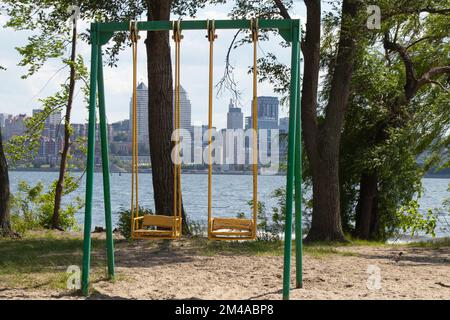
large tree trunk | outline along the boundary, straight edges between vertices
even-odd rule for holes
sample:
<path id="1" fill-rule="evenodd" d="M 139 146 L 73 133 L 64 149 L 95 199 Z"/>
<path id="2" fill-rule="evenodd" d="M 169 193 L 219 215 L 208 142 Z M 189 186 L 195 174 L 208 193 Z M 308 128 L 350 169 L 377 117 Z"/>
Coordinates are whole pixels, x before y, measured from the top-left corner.
<path id="1" fill-rule="evenodd" d="M 9 236 L 13 234 L 11 229 L 10 220 L 10 209 L 9 205 L 10 197 L 9 181 L 8 168 L 6 159 L 3 148 L 2 136 L 0 127 L 0 237 Z"/>
<path id="2" fill-rule="evenodd" d="M 173 128 L 173 84 L 171 58 L 171 54 L 168 31 L 150 32 L 150 30 L 147 34 L 146 44 L 149 93 L 149 107 L 148 111 L 149 121 L 149 134 L 153 184 L 155 209 L 158 214 L 169 215 L 174 215 L 173 206 L 174 192 L 173 188 L 174 170 L 173 163 L 171 159 L 171 152 L 173 145 L 171 139 Z M 147 1 L 148 9 L 148 21 L 166 20 L 170 20 L 170 16 L 172 0 L 165 1 L 161 0 L 151 0 Z M 185 213 L 183 209 L 183 232 L 187 234 L 188 230 Z"/>
<path id="3" fill-rule="evenodd" d="M 321 170 L 313 175 L 313 216 L 311 228 L 308 234 L 306 241 L 346 241 L 343 233 L 340 215 L 339 181 L 338 170 L 338 156 L 332 156 L 327 160 L 323 159 L 318 161 L 317 165 Z"/>
<path id="4" fill-rule="evenodd" d="M 77 31 L 76 21 L 74 20 L 72 35 L 71 63 L 70 70 L 69 90 L 68 101 L 64 121 L 64 139 L 63 148 L 61 154 L 59 176 L 55 189 L 54 210 L 52 218 L 52 229 L 60 229 L 60 210 L 62 197 L 64 189 L 64 182 L 66 171 L 68 154 L 70 149 L 71 123 L 70 124 L 72 107 L 73 105 L 74 91 L 76 83 L 76 69 L 74 65 L 76 57 Z"/>
<path id="5" fill-rule="evenodd" d="M 302 96 L 302 119 L 304 136 L 307 154 L 311 167 L 313 186 L 313 211 L 311 228 L 305 241 L 345 241 L 340 215 L 339 170 L 339 152 L 344 116 L 349 96 L 351 79 L 353 71 L 354 58 L 356 53 L 356 41 L 358 29 L 352 25 L 356 21 L 359 4 L 357 0 L 344 0 L 342 8 L 342 19 L 338 53 L 333 75 L 324 124 L 319 126 L 317 119 L 317 100 L 320 54 L 321 6 L 319 0 L 307 0 L 307 24 L 305 41 L 302 46 L 304 57 L 304 74 Z"/>
<path id="6" fill-rule="evenodd" d="M 378 176 L 376 172 L 366 172 L 362 174 L 360 184 L 359 198 L 356 210 L 356 216 L 355 235 L 359 238 L 368 240 L 373 238 L 377 230 L 373 228 L 378 224 L 374 221 L 378 219 L 378 210 L 375 210 L 378 206 L 377 202 L 378 200 L 377 196 L 378 192 Z"/>

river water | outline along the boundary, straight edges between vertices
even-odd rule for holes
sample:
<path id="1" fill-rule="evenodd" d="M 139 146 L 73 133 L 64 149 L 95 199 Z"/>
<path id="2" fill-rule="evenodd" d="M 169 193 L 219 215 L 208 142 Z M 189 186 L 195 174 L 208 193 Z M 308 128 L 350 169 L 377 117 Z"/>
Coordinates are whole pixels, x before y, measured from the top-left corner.
<path id="1" fill-rule="evenodd" d="M 252 199 L 252 175 L 223 175 L 215 174 L 213 178 L 213 215 L 235 217 L 238 212 L 245 212 L 248 216 L 252 213 L 246 202 Z M 207 219 L 207 175 L 201 174 L 183 174 L 182 181 L 183 198 L 185 209 L 190 219 L 204 223 Z M 114 226 L 118 220 L 118 212 L 122 209 L 129 208 L 131 187 L 131 175 L 126 173 L 113 173 L 111 177 L 111 195 Z M 425 191 L 420 201 L 420 208 L 424 213 L 429 209 L 441 207 L 443 199 L 450 196 L 447 190 L 450 179 L 424 178 L 423 183 Z M 273 191 L 277 188 L 285 186 L 285 176 L 259 176 L 259 189 L 258 194 L 259 200 L 265 203 L 268 213 L 276 203 L 276 199 L 272 198 Z M 15 171 L 10 173 L 11 186 L 12 192 L 16 192 L 19 180 L 23 180 L 32 185 L 40 181 L 47 186 L 57 178 L 57 172 L 19 172 Z M 102 173 L 95 173 L 94 182 L 93 209 L 93 226 L 104 226 Z M 139 182 L 140 202 L 143 207 L 154 208 L 151 174 L 141 174 Z M 441 222 L 436 231 L 437 236 L 449 236 L 449 231 L 443 230 L 447 225 Z M 69 197 L 79 196 L 84 199 L 85 183 L 83 178 L 80 188 Z M 79 223 L 83 225 L 84 212 L 82 209 L 76 216 Z M 440 218 L 442 222 L 449 213 L 442 213 Z M 64 199 L 65 204 L 70 199 Z"/>

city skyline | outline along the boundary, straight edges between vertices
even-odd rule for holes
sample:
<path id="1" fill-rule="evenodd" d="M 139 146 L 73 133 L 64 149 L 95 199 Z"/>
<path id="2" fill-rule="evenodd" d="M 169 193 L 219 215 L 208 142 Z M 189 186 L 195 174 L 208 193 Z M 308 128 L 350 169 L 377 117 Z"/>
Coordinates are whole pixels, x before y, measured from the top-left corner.
<path id="1" fill-rule="evenodd" d="M 34 166 L 48 165 L 56 167 L 63 142 L 63 120 L 61 110 L 55 110 L 46 118 L 39 147 L 33 161 Z M 132 98 L 130 96 L 130 113 L 128 118 L 108 124 L 108 138 L 111 154 L 120 157 L 127 157 L 131 156 Z M 281 129 L 281 133 L 286 131 L 286 118 L 282 118 L 278 123 L 279 107 L 279 101 L 277 97 L 261 96 L 258 100 L 258 119 L 259 129 L 263 130 L 268 129 L 267 142 L 270 147 L 273 129 Z M 148 104 L 149 93 L 147 86 L 142 82 L 137 85 L 137 111 L 139 154 L 147 157 L 150 153 L 149 143 Z M 195 136 L 195 131 L 200 129 L 202 140 L 202 149 L 208 144 L 204 139 L 205 133 L 208 128 L 207 124 L 197 125 L 191 125 L 191 104 L 188 93 L 185 89 L 181 87 L 180 94 L 180 127 L 187 130 Z M 6 141 L 17 135 L 24 135 L 26 130 L 25 121 L 29 116 L 25 114 L 9 115 L 0 113 L 0 124 L 4 129 L 3 139 Z M 218 131 L 225 136 L 229 130 L 251 129 L 251 116 L 246 117 L 246 123 L 244 129 L 244 114 L 241 109 L 234 104 L 231 98 L 227 115 L 227 125 L 225 129 L 213 125 L 213 129 Z M 73 133 L 72 140 L 81 137 L 87 137 L 87 123 L 72 123 Z M 237 157 L 238 151 L 236 143 L 232 150 L 228 150 L 228 141 L 224 145 L 223 154 L 225 158 L 231 152 Z M 32 109 L 32 116 L 37 116 L 45 110 L 39 109 Z M 284 147 L 282 143 L 280 145 L 284 152 Z M 229 166 L 227 171 L 235 167 Z M 246 144 L 245 149 L 251 146 Z M 234 137 L 235 143 L 238 138 Z"/>
<path id="2" fill-rule="evenodd" d="M 229 107 L 226 119 L 226 125 L 222 127 L 214 125 L 218 130 L 227 129 L 242 129 L 251 127 L 251 122 L 247 122 L 253 116 L 246 116 L 242 109 L 235 106 L 230 98 Z M 148 140 L 148 135 L 144 132 L 148 130 L 148 95 L 142 94 L 148 90 L 147 86 L 142 82 L 138 84 L 138 110 L 141 114 L 138 118 L 138 126 L 139 132 L 143 132 Z M 180 95 L 180 107 L 181 111 L 180 116 L 180 128 L 189 129 L 195 126 L 207 126 L 206 122 L 199 124 L 192 123 L 190 113 L 191 105 L 188 92 L 181 86 Z M 266 110 L 258 114 L 259 128 L 266 129 L 285 128 L 281 121 L 288 117 L 274 118 L 269 117 Z M 0 126 L 5 128 L 5 122 L 10 118 L 21 117 L 25 119 L 36 114 L 43 109 L 33 109 L 30 115 L 26 113 L 14 114 L 4 113 L 0 113 Z M 46 123 L 57 125 L 62 123 L 63 118 L 60 110 L 55 110 L 48 118 Z M 278 109 L 275 115 L 279 114 L 279 104 L 278 97 L 262 96 L 258 96 L 258 109 L 261 107 L 266 108 L 266 104 L 260 104 L 260 101 L 266 101 L 266 97 L 272 101 L 276 101 L 276 106 L 271 108 Z M 121 123 L 125 121 L 131 121 L 132 113 L 131 104 L 128 117 L 112 122 L 108 122 L 109 126 Z M 87 122 L 71 122 L 72 126 L 87 125 Z M 266 125 L 260 125 L 266 121 L 273 121 L 268 128 Z M 230 122 L 228 122 L 228 114 L 235 113 L 234 118 L 230 117 Z M 237 119 L 242 113 L 242 127 Z"/>
<path id="3" fill-rule="evenodd" d="M 23 31 L 17 31 L 12 39 L 6 29 L 0 29 L 0 39 L 9 46 L 0 46 L 0 54 L 2 58 L 2 64 L 7 70 L 0 72 L 0 80 L 3 84 L 0 94 L 0 98 L 3 102 L 0 108 L 0 113 L 24 113 L 31 114 L 32 110 L 43 107 L 39 100 L 53 95 L 60 89 L 59 85 L 65 81 L 67 75 L 65 71 L 61 71 L 62 66 L 61 62 L 55 59 L 49 61 L 43 66 L 41 71 L 28 79 L 22 79 L 21 75 L 26 74 L 26 69 L 17 65 L 20 60 L 20 56 L 15 48 L 25 46 L 30 33 Z M 207 63 L 208 53 L 208 42 L 205 38 L 204 32 L 194 31 L 186 31 L 182 43 L 181 64 L 181 83 L 189 94 L 192 105 L 192 125 L 200 125 L 207 122 L 208 94 L 208 67 Z M 104 71 L 105 81 L 107 118 L 113 123 L 127 118 L 129 112 L 128 104 L 132 89 L 131 50 L 127 48 L 119 53 L 117 67 L 112 68 L 106 67 Z M 241 95 L 237 105 L 242 108 L 244 113 L 250 113 L 251 95 L 251 76 L 247 72 L 252 63 L 251 46 L 245 46 L 234 49 L 230 57 L 235 72 L 234 77 Z M 220 30 L 215 45 L 214 84 L 218 83 L 223 75 L 227 51 L 234 35 L 232 31 Z M 231 92 L 218 92 L 214 89 L 214 123 L 219 127 L 226 128 L 226 117 Z M 260 43 L 259 56 L 263 56 L 267 53 L 276 50 L 278 59 L 288 65 L 290 61 L 290 48 L 278 48 L 278 42 L 282 41 L 281 37 L 274 37 L 272 41 Z M 80 89 L 81 83 L 78 83 L 75 92 L 75 97 L 72 118 L 74 123 L 84 123 L 88 115 L 84 97 Z M 198 19 L 208 18 L 213 19 L 227 19 L 227 6 L 208 6 L 198 12 Z M 146 50 L 142 40 L 138 48 L 138 79 L 148 86 Z M 78 48 L 86 63 L 90 61 L 90 49 L 88 44 L 80 40 Z M 258 84 L 258 90 L 261 95 L 274 95 L 272 86 L 266 82 Z M 300 2 L 293 10 L 293 17 L 305 17 L 304 5 Z M 80 22 L 80 33 L 89 27 L 88 22 Z M 0 16 L 0 24 L 4 25 L 9 18 L 5 16 Z M 15 90 L 18 86 L 22 88 L 19 95 Z M 286 116 L 287 107 L 280 111 Z M 179 18 L 173 16 L 174 21 Z"/>

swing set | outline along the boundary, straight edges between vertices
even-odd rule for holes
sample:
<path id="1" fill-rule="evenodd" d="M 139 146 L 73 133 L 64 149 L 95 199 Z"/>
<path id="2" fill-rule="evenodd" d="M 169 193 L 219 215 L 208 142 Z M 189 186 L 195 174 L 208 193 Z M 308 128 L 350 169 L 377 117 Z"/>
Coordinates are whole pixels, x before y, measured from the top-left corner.
<path id="1" fill-rule="evenodd" d="M 172 31 L 175 46 L 174 117 L 175 143 L 179 143 L 180 113 L 180 71 L 182 30 L 206 30 L 209 43 L 209 86 L 208 121 L 209 134 L 208 143 L 208 239 L 225 241 L 248 240 L 256 239 L 257 224 L 258 156 L 257 85 L 257 54 L 258 32 L 262 29 L 278 30 L 279 34 L 287 41 L 292 43 L 288 149 L 288 160 L 286 184 L 286 208 L 283 287 L 283 299 L 289 299 L 291 267 L 293 204 L 295 199 L 295 236 L 296 282 L 297 289 L 302 287 L 302 268 L 301 165 L 301 125 L 300 102 L 300 48 L 301 28 L 299 20 L 262 20 L 257 18 L 249 20 L 163 21 L 111 23 L 92 23 L 90 31 L 91 35 L 91 70 L 89 107 L 86 197 L 84 232 L 82 279 L 82 293 L 89 295 L 89 280 L 91 249 L 92 201 L 94 189 L 96 110 L 98 101 L 102 164 L 108 271 L 108 277 L 113 280 L 115 267 L 112 228 L 110 180 L 104 81 L 103 76 L 102 48 L 113 36 L 115 32 L 129 32 L 132 46 L 133 72 L 132 126 L 131 231 L 132 239 L 163 239 L 177 240 L 182 236 L 181 165 L 179 152 L 175 152 L 173 182 L 173 212 L 165 212 L 141 216 L 139 212 L 139 175 L 137 103 L 137 49 L 139 38 L 138 31 Z M 253 75 L 252 128 L 254 133 L 252 137 L 253 205 L 251 219 L 213 217 L 212 208 L 212 139 L 214 42 L 217 38 L 216 29 L 249 29 L 253 46 Z"/>

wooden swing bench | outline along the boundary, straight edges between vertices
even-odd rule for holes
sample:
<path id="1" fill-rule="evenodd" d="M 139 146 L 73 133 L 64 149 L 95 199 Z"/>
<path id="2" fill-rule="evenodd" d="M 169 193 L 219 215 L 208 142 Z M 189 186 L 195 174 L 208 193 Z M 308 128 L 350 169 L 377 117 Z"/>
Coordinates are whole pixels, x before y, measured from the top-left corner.
<path id="1" fill-rule="evenodd" d="M 181 228 L 178 227 L 181 225 L 180 217 L 169 216 L 161 215 L 145 215 L 133 219 L 137 225 L 137 228 L 133 232 L 133 239 L 147 239 L 151 238 L 156 239 L 170 239 L 179 238 L 181 235 Z"/>
<path id="2" fill-rule="evenodd" d="M 209 233 L 210 239 L 225 240 L 229 240 L 233 239 L 240 240 L 245 240 L 254 239 L 253 229 L 253 220 L 249 219 L 235 218 L 212 218 L 211 225 L 211 229 Z"/>

